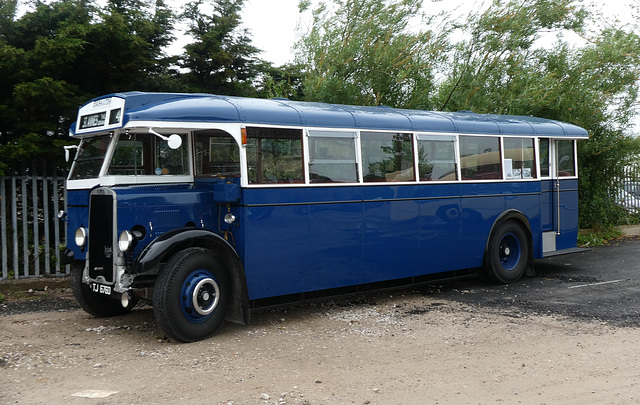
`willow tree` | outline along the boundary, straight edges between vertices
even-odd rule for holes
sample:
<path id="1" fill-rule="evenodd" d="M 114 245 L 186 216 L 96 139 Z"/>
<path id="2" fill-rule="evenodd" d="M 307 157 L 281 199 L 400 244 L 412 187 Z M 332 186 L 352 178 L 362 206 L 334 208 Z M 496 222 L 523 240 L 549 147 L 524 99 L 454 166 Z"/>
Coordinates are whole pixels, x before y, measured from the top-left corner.
<path id="1" fill-rule="evenodd" d="M 420 0 L 376 0 L 372 1 L 334 0 L 314 8 L 311 28 L 297 43 L 297 58 L 305 72 L 303 90 L 307 99 L 330 102 L 432 109 L 451 111 L 466 110 L 482 113 L 531 115 L 574 123 L 587 129 L 591 137 L 589 141 L 579 143 L 581 226 L 616 224 L 625 219 L 613 198 L 615 179 L 621 177 L 624 164 L 640 154 L 640 144 L 630 131 L 638 100 L 640 69 L 640 38 L 635 27 L 626 27 L 589 12 L 575 0 L 494 0 L 457 22 L 445 15 L 421 16 Z M 302 1 L 302 10 L 308 9 L 308 2 Z"/>
<path id="2" fill-rule="evenodd" d="M 640 73 L 640 36 L 631 28 L 604 24 L 573 0 L 495 0 L 486 10 L 471 14 L 461 26 L 464 33 L 463 40 L 457 43 L 445 75 L 446 79 L 439 88 L 439 108 L 446 110 L 470 110 L 478 112 L 539 116 L 574 123 L 587 129 L 590 135 L 589 141 L 579 143 L 581 225 L 586 227 L 619 223 L 623 218 L 622 211 L 615 205 L 615 179 L 622 177 L 624 166 L 640 152 L 640 145 L 631 130 L 637 102 Z M 566 38 L 581 38 L 570 41 Z"/>
<path id="3" fill-rule="evenodd" d="M 304 33 L 295 46 L 296 62 L 305 67 L 303 83 L 306 100 L 365 105 L 385 105 L 397 107 L 424 108 L 431 107 L 431 99 L 436 90 L 434 72 L 443 59 L 447 45 L 448 30 L 413 29 L 417 26 L 427 27 L 431 21 L 419 12 L 422 0 L 333 0 L 329 3 L 322 2 L 312 10 L 312 24 L 310 30 Z M 311 3 L 302 1 L 301 11 L 307 11 Z"/>

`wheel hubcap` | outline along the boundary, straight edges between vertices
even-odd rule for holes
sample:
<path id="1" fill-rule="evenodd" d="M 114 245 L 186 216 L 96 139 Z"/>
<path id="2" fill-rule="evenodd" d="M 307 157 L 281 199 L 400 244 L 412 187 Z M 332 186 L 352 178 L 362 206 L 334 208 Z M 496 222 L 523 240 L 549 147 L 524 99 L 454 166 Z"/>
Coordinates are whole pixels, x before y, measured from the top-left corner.
<path id="1" fill-rule="evenodd" d="M 214 312 L 219 302 L 220 296 L 220 291 L 219 286 L 216 280 L 210 272 L 205 270 L 199 270 L 191 273 L 185 280 L 182 286 L 181 293 L 181 308 L 183 313 L 188 320 L 195 323 L 203 322 Z"/>
<path id="2" fill-rule="evenodd" d="M 506 270 L 513 270 L 517 266 L 520 261 L 521 255 L 521 249 L 519 240 L 514 234 L 510 233 L 503 236 L 499 246 L 499 257 L 500 261 Z"/>

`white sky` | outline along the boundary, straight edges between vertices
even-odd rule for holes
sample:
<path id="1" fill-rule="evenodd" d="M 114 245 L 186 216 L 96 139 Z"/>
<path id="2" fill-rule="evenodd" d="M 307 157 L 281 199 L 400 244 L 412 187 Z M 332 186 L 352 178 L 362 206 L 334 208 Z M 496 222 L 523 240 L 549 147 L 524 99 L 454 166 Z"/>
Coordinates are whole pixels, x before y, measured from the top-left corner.
<path id="1" fill-rule="evenodd" d="M 296 28 L 300 19 L 300 15 L 298 11 L 298 0 L 247 0 L 241 16 L 243 23 L 250 31 L 254 46 L 264 51 L 259 57 L 270 62 L 277 66 L 293 61 L 293 53 L 291 49 L 296 39 Z"/>
<path id="2" fill-rule="evenodd" d="M 261 58 L 272 63 L 277 66 L 293 61 L 292 47 L 296 40 L 298 33 L 296 29 L 302 19 L 298 11 L 299 0 L 247 0 L 243 8 L 241 17 L 243 25 L 250 29 L 253 45 L 262 51 Z M 585 3 L 591 5 L 604 13 L 607 17 L 607 21 L 613 22 L 616 18 L 624 21 L 631 16 L 629 5 L 634 4 L 640 7 L 640 0 L 586 0 Z M 452 10 L 456 10 L 454 15 L 461 15 L 478 6 L 491 0 L 478 0 L 474 1 L 466 0 L 423 0 L 423 7 L 433 11 L 434 8 Z M 169 0 L 169 4 L 176 6 L 185 1 L 179 0 Z M 632 23 L 639 23 L 636 21 L 628 21 Z M 306 22 L 308 25 L 308 16 Z"/>

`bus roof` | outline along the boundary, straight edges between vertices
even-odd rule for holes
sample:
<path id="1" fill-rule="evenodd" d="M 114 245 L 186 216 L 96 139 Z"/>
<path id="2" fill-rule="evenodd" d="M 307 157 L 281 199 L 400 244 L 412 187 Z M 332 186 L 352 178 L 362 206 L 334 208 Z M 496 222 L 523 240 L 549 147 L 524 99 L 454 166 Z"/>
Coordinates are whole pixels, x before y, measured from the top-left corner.
<path id="1" fill-rule="evenodd" d="M 494 134 L 578 138 L 588 138 L 588 133 L 582 128 L 572 124 L 537 117 L 482 114 L 467 112 L 439 112 L 390 108 L 384 106 L 370 107 L 294 101 L 286 99 L 261 99 L 201 94 L 125 92 L 106 95 L 92 100 L 80 109 L 78 120 L 88 105 L 101 105 L 100 100 L 118 98 L 124 101 L 124 108 L 118 125 L 109 125 L 109 129 L 120 128 L 129 123 L 135 127 L 135 122 L 194 122 L 227 123 L 236 122 L 246 124 L 294 126 L 353 129 L 392 130 L 406 132 L 436 132 L 474 134 Z M 79 130 L 74 122 L 70 130 L 71 135 L 89 134 L 105 129 L 94 126 Z"/>

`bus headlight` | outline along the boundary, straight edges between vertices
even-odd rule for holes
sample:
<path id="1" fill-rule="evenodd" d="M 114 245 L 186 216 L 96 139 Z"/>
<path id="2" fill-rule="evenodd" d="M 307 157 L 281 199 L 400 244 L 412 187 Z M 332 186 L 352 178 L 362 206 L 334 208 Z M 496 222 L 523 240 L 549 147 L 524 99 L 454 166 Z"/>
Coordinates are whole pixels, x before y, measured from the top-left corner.
<path id="1" fill-rule="evenodd" d="M 134 239 L 132 234 L 127 230 L 125 230 L 120 233 L 118 241 L 118 245 L 121 252 L 127 252 L 131 247 Z"/>
<path id="2" fill-rule="evenodd" d="M 83 248 L 85 247 L 87 240 L 87 231 L 84 227 L 80 227 L 76 230 L 75 235 L 75 242 L 78 247 Z"/>
<path id="3" fill-rule="evenodd" d="M 224 222 L 228 224 L 233 224 L 236 220 L 236 219 L 235 215 L 231 213 L 227 213 L 224 217 Z"/>

